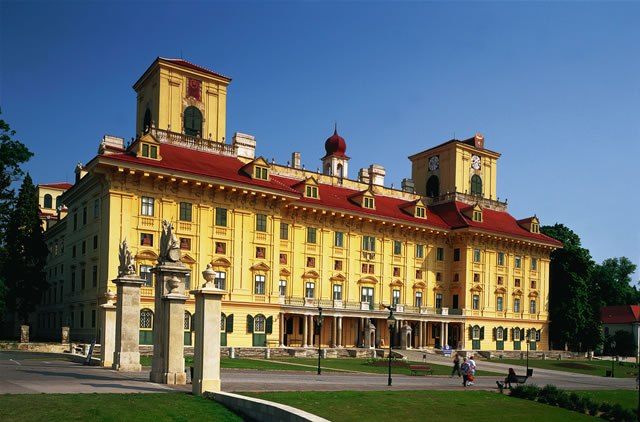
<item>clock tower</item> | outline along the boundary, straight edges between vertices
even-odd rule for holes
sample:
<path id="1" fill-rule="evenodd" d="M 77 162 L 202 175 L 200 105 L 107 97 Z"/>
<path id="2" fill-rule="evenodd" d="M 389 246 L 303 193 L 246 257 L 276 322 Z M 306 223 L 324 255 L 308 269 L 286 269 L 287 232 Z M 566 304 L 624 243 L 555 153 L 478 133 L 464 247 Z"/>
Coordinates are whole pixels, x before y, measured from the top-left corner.
<path id="1" fill-rule="evenodd" d="M 454 139 L 409 157 L 412 163 L 412 177 L 417 193 L 426 197 L 437 198 L 448 193 L 456 192 L 487 199 L 496 199 L 496 182 L 497 160 L 501 154 L 484 148 L 484 137 L 478 133 L 473 137 L 462 141 Z"/>

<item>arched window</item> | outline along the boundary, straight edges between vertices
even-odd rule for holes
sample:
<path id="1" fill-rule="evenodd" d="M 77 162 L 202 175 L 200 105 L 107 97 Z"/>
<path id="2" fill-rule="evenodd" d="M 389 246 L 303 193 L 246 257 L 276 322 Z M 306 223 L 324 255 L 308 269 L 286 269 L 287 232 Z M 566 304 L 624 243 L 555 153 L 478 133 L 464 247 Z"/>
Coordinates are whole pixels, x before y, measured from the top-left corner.
<path id="1" fill-rule="evenodd" d="M 254 319 L 254 333 L 264 333 L 265 331 L 265 317 L 262 315 L 257 315 Z"/>
<path id="2" fill-rule="evenodd" d="M 481 196 L 482 194 L 482 181 L 479 175 L 473 175 L 471 179 L 471 194 Z"/>
<path id="3" fill-rule="evenodd" d="M 337 175 L 339 178 L 343 178 L 343 168 L 342 164 L 338 164 L 337 169 Z"/>
<path id="4" fill-rule="evenodd" d="M 44 208 L 52 208 L 52 197 L 50 194 L 46 194 L 44 197 Z"/>
<path id="5" fill-rule="evenodd" d="M 439 180 L 437 176 L 433 175 L 428 179 L 426 188 L 427 192 L 427 197 L 435 197 L 439 196 Z"/>
<path id="6" fill-rule="evenodd" d="M 184 126 L 185 134 L 192 136 L 202 136 L 202 115 L 199 109 L 194 106 L 190 106 L 185 109 L 184 114 Z"/>
<path id="7" fill-rule="evenodd" d="M 60 194 L 59 196 L 56 197 L 56 209 L 62 205 L 61 198 Z"/>
<path id="8" fill-rule="evenodd" d="M 152 119 L 151 112 L 147 107 L 147 111 L 146 109 L 143 121 L 143 130 L 145 133 L 150 129 L 152 124 Z"/>
<path id="9" fill-rule="evenodd" d="M 479 339 L 480 337 L 480 327 L 476 325 L 476 326 L 473 327 L 472 334 L 473 339 Z"/>
<path id="10" fill-rule="evenodd" d="M 184 316 L 184 330 L 186 331 L 190 331 L 191 327 L 191 314 L 187 311 L 185 311 Z"/>
<path id="11" fill-rule="evenodd" d="M 147 309 L 142 309 L 140 312 L 140 328 L 145 329 L 152 329 L 153 327 L 153 313 L 151 310 Z"/>
<path id="12" fill-rule="evenodd" d="M 327 175 L 332 175 L 331 172 L 331 163 L 326 163 L 325 165 L 324 174 Z"/>
<path id="13" fill-rule="evenodd" d="M 225 333 L 226 332 L 225 327 L 226 329 L 226 315 L 223 313 L 221 313 L 221 322 L 220 329 L 221 333 Z"/>

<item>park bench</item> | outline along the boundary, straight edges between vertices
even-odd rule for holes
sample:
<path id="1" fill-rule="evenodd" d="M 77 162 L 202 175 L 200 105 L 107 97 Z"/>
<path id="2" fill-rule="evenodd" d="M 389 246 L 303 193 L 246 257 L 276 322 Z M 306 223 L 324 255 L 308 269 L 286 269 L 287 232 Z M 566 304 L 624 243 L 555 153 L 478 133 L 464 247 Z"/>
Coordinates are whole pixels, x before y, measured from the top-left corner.
<path id="1" fill-rule="evenodd" d="M 417 375 L 418 372 L 423 372 L 427 374 L 432 375 L 432 370 L 429 365 L 421 364 L 410 364 L 409 366 L 410 372 L 411 370 L 412 375 Z"/>
<path id="2" fill-rule="evenodd" d="M 512 376 L 507 376 L 504 381 L 496 381 L 496 382 L 501 392 L 505 387 L 512 388 L 512 384 L 523 384 L 527 381 L 528 377 L 529 376 L 510 375 Z"/>

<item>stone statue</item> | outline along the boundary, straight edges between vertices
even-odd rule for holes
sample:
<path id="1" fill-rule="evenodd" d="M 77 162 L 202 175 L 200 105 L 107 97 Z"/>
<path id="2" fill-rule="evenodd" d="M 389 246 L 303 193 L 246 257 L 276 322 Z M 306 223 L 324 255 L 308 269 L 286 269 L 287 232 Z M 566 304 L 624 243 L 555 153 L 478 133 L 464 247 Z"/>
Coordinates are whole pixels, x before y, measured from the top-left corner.
<path id="1" fill-rule="evenodd" d="M 180 244 L 177 237 L 174 232 L 173 224 L 163 219 L 162 226 L 162 233 L 160 241 L 160 254 L 158 258 L 158 263 L 173 262 L 179 262 L 181 259 L 181 255 Z"/>
<path id="2" fill-rule="evenodd" d="M 136 269 L 132 253 L 129 249 L 126 239 L 120 244 L 119 253 L 119 264 L 118 272 L 120 277 L 130 275 L 136 275 Z"/>

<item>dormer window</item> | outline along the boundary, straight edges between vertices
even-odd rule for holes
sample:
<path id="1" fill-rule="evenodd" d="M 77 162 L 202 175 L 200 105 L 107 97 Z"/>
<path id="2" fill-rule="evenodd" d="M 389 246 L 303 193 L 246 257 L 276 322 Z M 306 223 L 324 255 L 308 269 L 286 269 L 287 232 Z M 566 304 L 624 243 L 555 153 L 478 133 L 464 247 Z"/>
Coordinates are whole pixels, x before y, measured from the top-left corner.
<path id="1" fill-rule="evenodd" d="M 156 145 L 152 145 L 144 143 L 141 146 L 141 156 L 146 158 L 157 159 L 158 157 L 158 148 Z"/>
<path id="2" fill-rule="evenodd" d="M 480 222 L 482 222 L 482 211 L 473 211 L 473 221 Z"/>
<path id="3" fill-rule="evenodd" d="M 426 214 L 425 208 L 423 207 L 419 207 L 419 205 L 416 209 L 415 217 L 420 218 L 425 218 Z"/>
<path id="4" fill-rule="evenodd" d="M 307 186 L 306 189 L 306 197 L 313 198 L 318 198 L 318 187 L 314 186 Z"/>
<path id="5" fill-rule="evenodd" d="M 268 173 L 267 168 L 256 166 L 255 167 L 255 172 L 254 170 L 255 178 L 257 179 L 268 180 Z"/>
<path id="6" fill-rule="evenodd" d="M 531 226 L 531 232 L 534 233 L 539 233 L 539 225 L 534 223 Z"/>
<path id="7" fill-rule="evenodd" d="M 364 199 L 363 204 L 364 208 L 374 209 L 375 207 L 374 202 L 374 198 L 366 197 L 364 197 Z"/>

